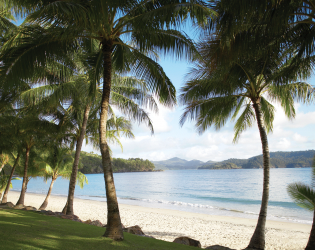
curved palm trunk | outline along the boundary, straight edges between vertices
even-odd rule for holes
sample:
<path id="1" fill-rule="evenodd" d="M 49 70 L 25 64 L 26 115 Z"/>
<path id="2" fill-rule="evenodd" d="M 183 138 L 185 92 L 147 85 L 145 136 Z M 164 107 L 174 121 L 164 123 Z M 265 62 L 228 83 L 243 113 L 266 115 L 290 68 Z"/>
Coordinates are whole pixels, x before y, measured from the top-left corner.
<path id="1" fill-rule="evenodd" d="M 253 235 L 247 248 L 252 249 L 265 249 L 265 229 L 267 213 L 267 209 L 269 197 L 269 189 L 270 167 L 270 157 L 267 136 L 266 131 L 263 122 L 262 114 L 260 104 L 260 102 L 255 102 L 253 105 L 255 112 L 261 139 L 262 144 L 263 158 L 263 165 L 264 171 L 263 176 L 263 191 L 262 198 L 261 207 L 256 228 Z"/>
<path id="2" fill-rule="evenodd" d="M 84 138 L 86 131 L 87 123 L 89 115 L 90 109 L 90 105 L 88 104 L 85 109 L 82 125 L 79 138 L 77 141 L 76 146 L 75 158 L 73 164 L 72 171 L 69 184 L 68 198 L 67 200 L 66 209 L 63 210 L 64 213 L 68 215 L 73 215 L 73 205 L 75 188 L 77 176 L 80 154 Z"/>
<path id="3" fill-rule="evenodd" d="M 305 250 L 311 250 L 315 249 L 315 210 L 314 208 L 313 222 L 311 230 L 309 239 L 306 247 Z"/>
<path id="4" fill-rule="evenodd" d="M 114 182 L 113 174 L 110 155 L 109 148 L 107 143 L 106 134 L 106 126 L 108 115 L 109 102 L 111 87 L 111 74 L 112 64 L 111 60 L 112 48 L 112 41 L 106 41 L 102 43 L 102 48 L 104 59 L 103 86 L 103 90 L 101 106 L 100 125 L 99 129 L 100 131 L 100 149 L 102 156 L 102 162 L 104 174 L 106 194 L 107 200 L 107 226 L 103 237 L 108 237 L 115 240 L 123 240 L 123 234 L 118 204 Z"/>
<path id="5" fill-rule="evenodd" d="M 19 152 L 16 159 L 15 160 L 13 167 L 11 171 L 10 176 L 8 180 L 8 182 L 4 193 L 2 199 L 1 203 L 7 203 L 7 198 L 10 187 L 10 185 L 14 172 L 19 160 L 20 156 L 20 152 Z"/>
<path id="6" fill-rule="evenodd" d="M 57 178 L 52 178 L 52 179 L 47 195 L 44 201 L 40 207 L 39 210 L 43 210 L 46 209 L 46 208 L 48 204 L 49 197 L 50 197 L 53 185 L 56 179 Z"/>
<path id="7" fill-rule="evenodd" d="M 27 173 L 28 166 L 29 160 L 29 156 L 30 148 L 28 147 L 27 146 L 26 151 L 25 164 L 24 169 L 24 173 L 22 187 L 21 193 L 18 201 L 16 204 L 17 205 L 21 204 L 24 205 L 24 200 L 27 187 L 28 180 Z"/>

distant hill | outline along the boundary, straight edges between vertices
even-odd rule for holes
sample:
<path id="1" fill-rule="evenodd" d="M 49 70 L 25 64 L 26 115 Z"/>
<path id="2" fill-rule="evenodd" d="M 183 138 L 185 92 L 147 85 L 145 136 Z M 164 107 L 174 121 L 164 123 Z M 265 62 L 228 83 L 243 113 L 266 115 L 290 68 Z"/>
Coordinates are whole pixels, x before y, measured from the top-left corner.
<path id="1" fill-rule="evenodd" d="M 113 171 L 114 173 L 121 172 L 147 172 L 155 171 L 155 167 L 153 163 L 151 161 L 138 158 L 123 159 L 121 158 L 113 158 L 112 161 L 112 165 Z M 80 157 L 80 162 L 79 169 L 82 173 L 86 174 L 95 173 L 103 173 L 102 163 L 102 159 L 101 156 L 96 154 L 84 152 L 82 150 Z"/>
<path id="2" fill-rule="evenodd" d="M 193 160 L 189 161 L 176 157 L 170 159 L 162 161 L 153 161 L 151 162 L 155 165 L 155 169 L 158 170 L 158 169 L 167 170 L 175 170 L 192 169 L 196 169 L 200 166 L 206 163 L 198 160 Z"/>
<path id="3" fill-rule="evenodd" d="M 315 152 L 315 150 L 310 150 L 306 151 L 282 152 L 281 151 L 277 152 L 270 152 L 270 162 L 271 168 L 298 168 L 311 167 L 313 159 Z M 240 168 L 244 169 L 259 168 L 263 168 L 263 159 L 262 155 L 258 155 L 247 159 L 236 159 L 234 158 L 215 163 L 211 162 L 208 162 L 199 167 L 198 169 L 223 169 Z"/>

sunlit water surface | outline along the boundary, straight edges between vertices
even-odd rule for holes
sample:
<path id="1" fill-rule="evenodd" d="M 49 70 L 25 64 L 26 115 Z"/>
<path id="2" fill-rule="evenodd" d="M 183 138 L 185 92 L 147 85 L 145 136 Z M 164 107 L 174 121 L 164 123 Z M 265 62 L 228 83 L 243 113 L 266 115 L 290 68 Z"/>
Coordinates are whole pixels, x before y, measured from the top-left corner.
<path id="1" fill-rule="evenodd" d="M 118 198 L 120 203 L 134 205 L 158 208 L 163 208 L 193 212 L 206 214 L 232 216 L 251 218 L 256 218 L 259 212 L 262 193 L 263 169 L 236 169 L 234 170 L 183 170 L 156 172 L 118 173 L 114 174 L 115 184 Z M 311 168 L 296 168 L 292 169 L 271 169 L 270 192 L 268 211 L 268 219 L 312 224 L 312 213 L 297 206 L 289 197 L 286 190 L 288 184 L 294 182 L 303 182 L 310 185 L 311 179 Z M 104 176 L 101 174 L 87 174 L 89 184 L 82 189 L 77 186 L 75 192 L 77 198 L 106 201 L 105 192 Z M 27 192 L 44 194 L 48 191 L 49 183 L 45 183 L 42 178 L 33 179 L 29 182 Z M 52 194 L 57 195 L 67 195 L 68 191 L 69 181 L 59 177 L 53 187 Z M 19 191 L 22 185 L 21 181 L 13 180 L 13 190 Z"/>

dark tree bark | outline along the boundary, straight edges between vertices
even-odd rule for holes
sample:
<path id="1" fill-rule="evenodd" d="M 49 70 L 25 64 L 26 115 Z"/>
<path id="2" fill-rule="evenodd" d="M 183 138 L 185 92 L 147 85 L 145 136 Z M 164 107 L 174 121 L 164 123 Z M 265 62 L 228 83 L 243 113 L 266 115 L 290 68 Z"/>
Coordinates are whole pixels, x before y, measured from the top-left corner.
<path id="1" fill-rule="evenodd" d="M 109 149 L 107 142 L 106 135 L 106 126 L 108 115 L 109 102 L 111 89 L 111 84 L 112 64 L 111 60 L 112 52 L 112 41 L 102 41 L 102 50 L 104 58 L 103 85 L 103 90 L 101 106 L 100 125 L 100 149 L 102 156 L 102 162 L 104 174 L 106 194 L 107 200 L 107 226 L 103 237 L 108 237 L 115 240 L 123 240 L 123 234 L 118 204 L 114 182 L 113 173 Z"/>
<path id="2" fill-rule="evenodd" d="M 89 116 L 90 109 L 90 105 L 88 104 L 85 109 L 84 116 L 80 133 L 80 135 L 77 141 L 76 146 L 75 158 L 73 164 L 71 177 L 70 178 L 68 196 L 67 203 L 67 207 L 65 211 L 65 214 L 70 215 L 74 215 L 73 208 L 74 195 L 77 177 L 78 167 L 80 156 L 80 154 L 82 146 L 86 131 L 87 124 Z"/>
<path id="3" fill-rule="evenodd" d="M 15 204 L 17 205 L 21 204 L 24 205 L 24 200 L 27 187 L 28 180 L 27 173 L 28 166 L 29 160 L 30 147 L 27 147 L 26 150 L 25 164 L 24 169 L 24 173 L 22 187 L 20 196 L 18 202 Z"/>
<path id="4" fill-rule="evenodd" d="M 63 214 L 66 214 L 67 210 L 68 203 L 68 199 L 62 211 Z"/>
<path id="5" fill-rule="evenodd" d="M 53 185 L 56 179 L 57 178 L 52 178 L 52 179 L 47 195 L 44 201 L 40 207 L 39 210 L 43 210 L 46 209 L 46 208 L 48 204 L 49 197 L 50 197 Z"/>
<path id="6" fill-rule="evenodd" d="M 250 249 L 259 249 L 263 250 L 265 247 L 265 228 L 267 215 L 267 211 L 269 196 L 269 190 L 270 168 L 270 157 L 268 143 L 267 136 L 264 124 L 259 100 L 253 103 L 253 105 L 255 112 L 261 140 L 262 144 L 263 158 L 263 189 L 261 207 L 256 228 L 253 235 L 247 248 Z"/>
<path id="7" fill-rule="evenodd" d="M 7 185 L 4 193 L 2 199 L 1 203 L 7 203 L 7 198 L 10 187 L 10 185 L 14 172 L 19 160 L 20 156 L 20 152 L 19 152 L 15 161 L 13 167 L 11 171 L 10 177 L 9 177 Z"/>
<path id="8" fill-rule="evenodd" d="M 313 222 L 311 230 L 309 239 L 306 247 L 305 250 L 314 250 L 315 248 L 315 210 L 314 208 Z"/>

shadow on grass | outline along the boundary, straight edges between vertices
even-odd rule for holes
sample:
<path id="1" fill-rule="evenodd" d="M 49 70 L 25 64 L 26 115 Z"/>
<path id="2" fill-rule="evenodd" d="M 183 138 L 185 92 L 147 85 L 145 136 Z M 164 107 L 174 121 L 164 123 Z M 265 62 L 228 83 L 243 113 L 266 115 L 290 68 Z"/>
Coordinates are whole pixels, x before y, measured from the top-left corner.
<path id="1" fill-rule="evenodd" d="M 37 212 L 11 209 L 0 209 L 0 246 L 4 249 L 45 249 L 49 250 L 60 249 L 79 249 L 86 249 L 91 250 L 95 249 L 124 250 L 146 250 L 150 249 L 154 250 L 177 249 L 195 249 L 190 247 L 173 243 L 132 235 L 124 232 L 124 241 L 117 242 L 101 236 L 106 232 L 104 228 L 94 226 L 72 221 L 44 215 Z"/>

